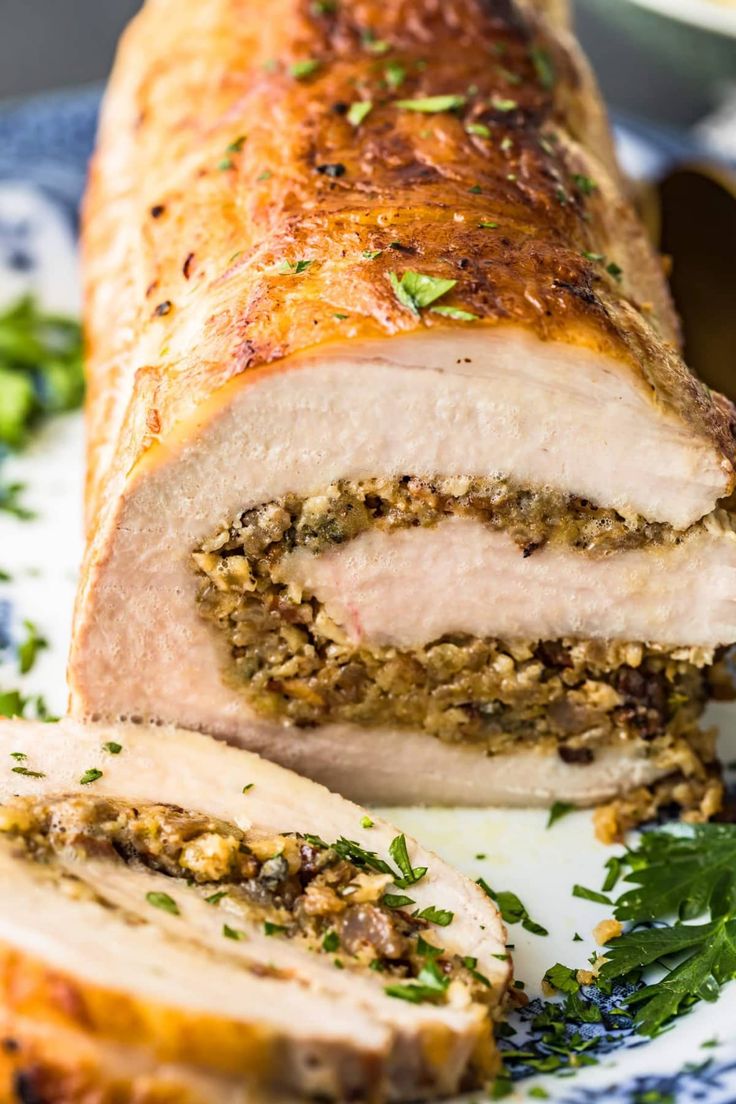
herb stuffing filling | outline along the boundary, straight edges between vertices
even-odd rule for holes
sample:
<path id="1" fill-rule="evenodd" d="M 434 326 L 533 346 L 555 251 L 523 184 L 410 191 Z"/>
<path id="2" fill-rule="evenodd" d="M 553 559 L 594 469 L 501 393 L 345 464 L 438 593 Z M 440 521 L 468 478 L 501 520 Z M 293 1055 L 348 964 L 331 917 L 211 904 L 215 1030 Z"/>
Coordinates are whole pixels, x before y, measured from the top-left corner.
<path id="1" fill-rule="evenodd" d="M 155 872 L 171 880 L 170 892 L 149 892 L 144 900 L 151 908 L 179 917 L 181 903 L 192 889 L 223 913 L 223 937 L 237 940 L 248 936 L 243 926 L 260 929 L 265 935 L 294 942 L 315 953 L 332 956 L 336 968 L 377 971 L 385 980 L 386 994 L 407 1001 L 442 1003 L 455 998 L 491 1005 L 491 985 L 473 958 L 448 952 L 437 942 L 437 928 L 449 927 L 453 912 L 432 906 L 419 910 L 411 896 L 411 888 L 427 874 L 426 868 L 412 866 L 404 835 L 395 838 L 389 850 L 394 865 L 352 840 L 341 838 L 331 844 L 311 834 L 247 832 L 228 822 L 166 804 L 135 804 L 83 794 L 41 799 L 20 798 L 0 810 L 0 831 L 21 843 L 28 855 L 45 865 L 81 857 Z"/>
<path id="2" fill-rule="evenodd" d="M 696 649 L 663 650 L 642 645 L 567 640 L 532 642 L 448 635 L 411 650 L 352 642 L 315 598 L 292 587 L 280 569 L 285 555 L 302 548 L 316 555 L 351 540 L 372 527 L 387 531 L 435 524 L 449 516 L 472 517 L 509 533 L 526 556 L 549 542 L 566 542 L 585 554 L 604 555 L 615 548 L 680 540 L 667 526 L 623 519 L 612 511 L 543 491 L 520 490 L 505 480 L 458 479 L 426 480 L 405 476 L 401 479 L 338 483 L 311 499 L 291 496 L 248 510 L 195 550 L 193 560 L 200 582 L 198 601 L 200 614 L 218 627 L 227 644 L 226 679 L 237 686 L 258 714 L 302 727 L 339 721 L 420 729 L 446 742 L 469 741 L 495 754 L 523 741 L 546 751 L 556 748 L 563 760 L 583 764 L 592 761 L 596 748 L 616 739 L 644 740 L 653 754 L 687 759 L 689 744 L 698 743 L 707 761 L 712 755 L 696 727 L 707 696 L 705 668 L 712 654 Z M 689 775 L 702 769 L 692 763 Z"/>

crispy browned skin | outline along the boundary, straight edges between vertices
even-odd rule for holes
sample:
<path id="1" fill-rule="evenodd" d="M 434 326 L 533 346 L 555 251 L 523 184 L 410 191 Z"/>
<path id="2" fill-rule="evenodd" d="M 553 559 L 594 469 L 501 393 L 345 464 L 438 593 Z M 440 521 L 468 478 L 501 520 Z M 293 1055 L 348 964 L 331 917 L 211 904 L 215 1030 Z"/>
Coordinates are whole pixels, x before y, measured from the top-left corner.
<path id="1" fill-rule="evenodd" d="M 731 413 L 688 373 L 676 350 L 677 330 L 659 266 L 619 185 L 604 115 L 592 79 L 565 27 L 559 3 L 516 4 L 509 0 L 272 0 L 267 11 L 255 0 L 150 0 L 125 37 L 110 91 L 86 207 L 85 254 L 90 390 L 90 519 L 99 515 L 102 482 L 131 468 L 147 447 L 230 378 L 321 343 L 397 334 L 424 327 L 464 325 L 426 312 L 419 319 L 396 300 L 387 273 L 414 270 L 459 281 L 444 301 L 479 315 L 479 325 L 520 324 L 541 336 L 609 351 L 649 385 L 655 402 L 682 412 L 697 433 L 714 439 L 725 455 L 732 456 Z M 402 109 L 394 101 L 439 95 L 465 96 L 456 110 L 428 114 Z M 347 119 L 348 104 L 370 99 L 373 109 L 357 127 Z M 301 260 L 313 262 L 302 274 L 280 274 L 276 267 Z M 318 64 L 299 79 L 292 66 L 307 60 Z M 624 271 L 619 279 L 605 269 L 611 260 Z M 374 260 L 364 259 L 365 250 L 383 250 Z"/>

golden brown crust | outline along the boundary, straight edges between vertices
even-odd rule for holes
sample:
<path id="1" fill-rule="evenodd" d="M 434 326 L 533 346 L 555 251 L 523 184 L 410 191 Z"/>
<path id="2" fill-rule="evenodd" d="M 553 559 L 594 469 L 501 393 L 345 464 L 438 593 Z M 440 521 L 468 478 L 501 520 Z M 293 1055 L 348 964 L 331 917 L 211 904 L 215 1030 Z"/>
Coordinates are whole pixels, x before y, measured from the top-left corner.
<path id="1" fill-rule="evenodd" d="M 677 330 L 661 273 L 619 185 L 606 123 L 590 74 L 563 25 L 558 4 L 523 7 L 510 0 L 368 0 L 316 5 L 306 0 L 273 0 L 266 20 L 254 0 L 150 0 L 125 37 L 109 94 L 86 206 L 85 255 L 89 355 L 90 517 L 100 512 L 103 479 L 130 466 L 147 447 L 230 378 L 322 343 L 392 335 L 425 327 L 463 325 L 425 313 L 420 319 L 397 301 L 387 274 L 411 269 L 458 281 L 444 301 L 480 316 L 479 325 L 519 324 L 548 339 L 585 345 L 623 360 L 662 406 L 675 411 L 730 458 L 733 451 L 730 415 L 687 371 L 676 350 Z M 395 101 L 439 95 L 464 97 L 457 109 L 428 114 L 399 108 Z M 369 99 L 373 107 L 359 126 L 349 121 L 348 104 Z M 312 261 L 302 274 L 279 273 L 279 264 Z M 292 67 L 314 62 L 311 73 Z"/>
<path id="2" fill-rule="evenodd" d="M 143 1048 L 161 1063 L 185 1063 L 224 1075 L 245 1075 L 255 1084 L 271 1078 L 278 1065 L 278 1042 L 271 1033 L 254 1025 L 177 1008 L 168 1008 L 153 1001 L 118 991 L 110 991 L 69 976 L 14 948 L 0 944 L 0 1007 L 6 1015 L 46 1025 L 54 1032 L 78 1032 L 100 1041 Z"/>

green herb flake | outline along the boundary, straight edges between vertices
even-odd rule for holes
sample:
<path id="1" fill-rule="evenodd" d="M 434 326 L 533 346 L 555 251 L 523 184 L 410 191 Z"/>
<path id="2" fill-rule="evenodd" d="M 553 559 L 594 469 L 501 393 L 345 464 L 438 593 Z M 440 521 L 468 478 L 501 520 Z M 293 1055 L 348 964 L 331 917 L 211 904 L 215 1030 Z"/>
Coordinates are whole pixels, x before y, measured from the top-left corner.
<path id="1" fill-rule="evenodd" d="M 298 80 L 302 80 L 306 79 L 315 73 L 320 67 L 320 61 L 315 59 L 302 59 L 295 62 L 290 66 L 289 71 L 291 76 Z"/>
<path id="2" fill-rule="evenodd" d="M 385 893 L 380 902 L 387 907 L 393 909 L 401 909 L 412 905 L 416 902 L 407 895 L 399 894 Z"/>
<path id="3" fill-rule="evenodd" d="M 230 157 L 221 159 L 218 163 L 217 166 L 218 171 L 223 172 L 228 171 L 235 168 L 235 164 Z"/>
<path id="4" fill-rule="evenodd" d="M 227 896 L 227 891 L 222 890 L 214 893 L 204 898 L 205 902 L 210 905 L 214 906 L 218 904 L 223 898 Z"/>
<path id="5" fill-rule="evenodd" d="M 497 229 L 499 225 L 496 221 L 481 220 L 478 224 L 478 227 L 482 229 Z M 479 856 L 476 856 L 477 859 Z"/>
<path id="6" fill-rule="evenodd" d="M 179 915 L 180 911 L 176 901 L 168 894 L 164 892 L 154 891 L 146 893 L 146 901 L 153 906 L 172 915 Z"/>
<path id="7" fill-rule="evenodd" d="M 619 265 L 614 262 L 609 262 L 606 266 L 606 270 L 614 279 L 619 280 L 623 274 L 623 269 Z"/>
<path id="8" fill-rule="evenodd" d="M 326 932 L 322 941 L 322 949 L 328 953 L 333 953 L 339 949 L 340 945 L 340 940 L 337 932 L 333 930 Z"/>
<path id="9" fill-rule="evenodd" d="M 90 768 L 83 773 L 79 780 L 79 785 L 88 785 L 98 780 L 103 776 L 103 772 L 97 768 Z"/>
<path id="10" fill-rule="evenodd" d="M 600 253 L 584 250 L 583 250 L 581 255 L 586 259 L 596 263 L 600 263 L 605 260 L 605 256 Z"/>
<path id="11" fill-rule="evenodd" d="M 11 752 L 10 757 L 19 762 L 26 761 L 28 757 L 26 753 L 18 752 Z"/>
<path id="12" fill-rule="evenodd" d="M 347 120 L 352 126 L 357 127 L 363 122 L 371 111 L 373 107 L 372 101 L 365 100 L 351 103 L 346 116 Z"/>
<path id="13" fill-rule="evenodd" d="M 231 927 L 226 922 L 223 926 L 222 932 L 223 936 L 236 941 L 245 940 L 247 937 L 245 932 Z"/>
<path id="14" fill-rule="evenodd" d="M 573 888 L 572 893 L 574 897 L 610 906 L 612 903 L 609 897 L 601 893 L 576 884 Z"/>
<path id="15" fill-rule="evenodd" d="M 405 67 L 398 63 L 392 61 L 387 63 L 384 69 L 384 78 L 389 89 L 395 91 L 401 86 L 406 76 L 406 71 Z"/>
<path id="16" fill-rule="evenodd" d="M 493 109 L 502 113 L 507 113 L 516 110 L 519 106 L 516 100 L 502 97 L 498 95 L 493 95 L 490 100 L 490 104 Z"/>
<path id="17" fill-rule="evenodd" d="M 470 322 L 478 320 L 480 316 L 466 310 L 451 306 L 445 305 L 429 307 L 431 313 L 435 313 L 459 321 Z"/>
<path id="18" fill-rule="evenodd" d="M 538 46 L 533 46 L 530 51 L 530 56 L 535 69 L 539 84 L 546 90 L 550 90 L 554 87 L 556 79 L 554 64 L 547 50 Z"/>
<path id="19" fill-rule="evenodd" d="M 573 174 L 572 178 L 576 186 L 581 193 L 586 196 L 590 196 L 598 187 L 596 183 L 589 176 L 582 174 Z"/>
<path id="20" fill-rule="evenodd" d="M 398 887 L 403 888 L 417 883 L 427 874 L 427 867 L 420 867 L 414 868 L 409 857 L 406 837 L 402 834 L 394 838 L 389 847 L 389 852 L 401 873 L 401 877 L 394 879 Z"/>
<path id="21" fill-rule="evenodd" d="M 378 39 L 375 33 L 372 29 L 368 28 L 361 33 L 361 42 L 364 48 L 374 55 L 382 55 L 386 53 L 390 50 L 390 43 L 384 40 Z"/>
<path id="22" fill-rule="evenodd" d="M 457 281 L 432 276 L 412 271 L 407 271 L 399 278 L 395 272 L 390 272 L 388 276 L 396 296 L 400 303 L 414 313 L 419 314 L 420 310 L 429 306 L 448 292 L 456 285 Z"/>
<path id="23" fill-rule="evenodd" d="M 471 194 L 482 194 L 482 190 L 480 186 L 476 184 L 472 186 L 467 190 Z"/>
<path id="24" fill-rule="evenodd" d="M 505 923 L 509 924 L 520 923 L 523 928 L 533 934 L 544 936 L 549 935 L 548 930 L 533 920 L 518 896 L 511 891 L 494 891 L 483 878 L 477 878 L 476 883 L 490 899 L 495 902 Z"/>
<path id="25" fill-rule="evenodd" d="M 241 792 L 244 794 L 248 792 L 254 787 L 254 783 L 251 782 L 244 785 Z"/>
<path id="26" fill-rule="evenodd" d="M 25 674 L 31 671 L 35 664 L 38 654 L 43 650 L 48 648 L 48 642 L 39 632 L 34 623 L 26 619 L 23 623 L 26 635 L 17 650 L 20 673 Z"/>
<path id="27" fill-rule="evenodd" d="M 575 811 L 575 806 L 571 804 L 563 802 L 555 802 L 550 809 L 546 827 L 549 829 L 558 821 L 567 815 L 571 812 Z"/>
<path id="28" fill-rule="evenodd" d="M 365 829 L 369 829 L 374 827 L 374 822 L 370 816 L 366 815 L 361 818 L 361 827 Z"/>
<path id="29" fill-rule="evenodd" d="M 438 908 L 434 906 L 429 906 L 418 913 L 419 918 L 424 919 L 441 927 L 445 927 L 451 924 L 455 914 L 450 910 Z"/>
<path id="30" fill-rule="evenodd" d="M 276 272 L 281 275 L 299 275 L 305 272 L 314 264 L 314 260 L 310 259 L 301 259 L 293 262 L 286 260 L 282 260 L 276 267 Z"/>
<path id="31" fill-rule="evenodd" d="M 490 128 L 486 125 L 481 123 L 468 123 L 465 127 L 466 132 L 473 135 L 485 138 L 490 138 L 491 134 Z"/>
<path id="32" fill-rule="evenodd" d="M 454 111 L 464 106 L 467 101 L 467 96 L 448 94 L 412 99 L 404 99 L 395 101 L 395 105 L 401 109 L 421 113 L 441 113 Z"/>
<path id="33" fill-rule="evenodd" d="M 422 1003 L 426 1001 L 435 1001 L 439 998 L 444 996 L 449 986 L 449 978 L 443 974 L 434 957 L 430 957 L 425 962 L 416 980 L 410 982 L 385 986 L 384 990 L 387 995 L 414 1003 Z"/>
<path id="34" fill-rule="evenodd" d="M 577 980 L 577 971 L 561 964 L 557 963 L 545 972 L 544 981 L 549 985 L 560 992 L 569 993 L 574 993 L 578 992 L 580 988 L 580 984 Z"/>
<path id="35" fill-rule="evenodd" d="M 104 751 L 108 752 L 109 754 L 116 755 L 120 754 L 123 749 L 122 745 L 114 741 L 109 741 L 102 745 Z"/>
<path id="36" fill-rule="evenodd" d="M 343 321 L 349 319 L 349 314 L 337 312 L 335 312 L 332 317 L 338 321 Z"/>
<path id="37" fill-rule="evenodd" d="M 377 249 L 373 250 L 363 250 L 362 255 L 363 259 L 369 260 L 373 260 L 377 258 L 382 254 L 383 250 L 381 249 Z"/>
<path id="38" fill-rule="evenodd" d="M 288 930 L 286 926 L 265 920 L 263 927 L 264 933 L 267 936 L 273 936 L 283 934 Z"/>
<path id="39" fill-rule="evenodd" d="M 11 768 L 12 772 L 26 777 L 35 778 L 42 778 L 46 777 L 44 773 L 32 770 L 24 766 L 18 766 Z"/>
<path id="40" fill-rule="evenodd" d="M 549 1100 L 549 1093 L 541 1086 L 534 1086 L 528 1090 L 528 1096 L 534 1099 Z"/>
<path id="41" fill-rule="evenodd" d="M 263 170 L 256 178 L 256 182 L 264 182 L 270 180 L 274 174 L 269 170 Z M 236 256 L 240 255 L 238 253 Z"/>

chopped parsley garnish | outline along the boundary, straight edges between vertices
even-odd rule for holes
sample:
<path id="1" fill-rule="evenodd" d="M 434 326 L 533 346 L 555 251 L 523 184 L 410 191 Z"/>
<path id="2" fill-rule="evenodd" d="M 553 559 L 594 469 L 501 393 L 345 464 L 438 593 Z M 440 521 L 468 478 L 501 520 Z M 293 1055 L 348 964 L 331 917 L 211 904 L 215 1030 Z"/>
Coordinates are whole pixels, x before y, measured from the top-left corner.
<path id="1" fill-rule="evenodd" d="M 518 103 L 515 99 L 506 98 L 496 95 L 492 95 L 490 103 L 492 108 L 500 112 L 505 113 L 516 110 L 518 107 Z"/>
<path id="2" fill-rule="evenodd" d="M 10 757 L 19 762 L 26 761 L 28 757 L 26 753 L 18 752 L 11 752 Z"/>
<path id="3" fill-rule="evenodd" d="M 376 249 L 374 250 L 364 250 L 362 253 L 362 257 L 367 260 L 374 260 L 382 254 L 383 250 L 381 249 Z"/>
<path id="4" fill-rule="evenodd" d="M 429 307 L 430 311 L 437 314 L 448 317 L 454 320 L 470 322 L 478 320 L 479 316 L 471 312 L 455 307 L 444 305 Z"/>
<path id="5" fill-rule="evenodd" d="M 408 896 L 400 894 L 385 893 L 381 900 L 382 904 L 389 908 L 396 909 L 404 908 L 412 905 L 416 902 Z"/>
<path id="6" fill-rule="evenodd" d="M 725 983 L 736 978 L 736 826 L 712 824 L 686 826 L 681 824 L 665 829 L 646 832 L 639 837 L 636 846 L 608 861 L 604 888 L 611 889 L 622 875 L 626 887 L 615 902 L 599 893 L 576 886 L 573 895 L 608 904 L 616 920 L 632 922 L 630 928 L 606 943 L 604 959 L 598 961 L 597 986 L 606 994 L 614 982 L 633 988 L 621 1001 L 620 1015 L 629 1015 L 640 1034 L 655 1036 L 674 1018 L 687 1012 L 699 1000 L 714 1001 Z M 547 974 L 548 981 L 576 1001 L 576 972 L 557 963 Z M 657 968 L 656 978 L 650 979 L 650 968 Z"/>
<path id="7" fill-rule="evenodd" d="M 308 270 L 313 264 L 315 260 L 309 259 L 301 259 L 293 262 L 286 260 L 282 260 L 276 267 L 276 273 L 283 275 L 298 275 Z"/>
<path id="8" fill-rule="evenodd" d="M 491 134 L 490 128 L 486 125 L 481 123 L 468 123 L 465 128 L 467 132 L 473 135 L 482 137 L 489 138 Z"/>
<path id="9" fill-rule="evenodd" d="M 440 113 L 449 112 L 463 107 L 467 101 L 467 96 L 448 94 L 412 99 L 404 99 L 395 101 L 396 106 L 402 109 L 422 113 Z"/>
<path id="10" fill-rule="evenodd" d="M 365 868 L 386 874 L 395 875 L 389 864 L 375 853 L 364 848 L 358 843 L 341 836 L 332 846 L 340 857 L 352 862 L 360 868 Z M 305 834 L 305 838 L 309 842 L 314 842 L 319 846 L 324 847 L 328 846 L 318 837 L 311 837 Z"/>
<path id="11" fill-rule="evenodd" d="M 368 51 L 376 55 L 382 55 L 389 51 L 390 45 L 387 41 L 378 39 L 375 33 L 372 29 L 368 28 L 361 33 L 361 43 Z"/>
<path id="12" fill-rule="evenodd" d="M 103 772 L 96 768 L 90 768 L 83 773 L 79 780 L 79 785 L 88 785 L 96 781 L 103 776 Z"/>
<path id="13" fill-rule="evenodd" d="M 495 221 L 482 220 L 478 223 L 479 228 L 486 229 L 497 229 L 499 224 Z"/>
<path id="14" fill-rule="evenodd" d="M 384 76 L 387 86 L 393 91 L 397 90 L 403 82 L 406 75 L 406 68 L 397 62 L 391 61 L 386 64 L 384 71 Z"/>
<path id="15" fill-rule="evenodd" d="M 328 953 L 332 953 L 339 949 L 340 945 L 340 940 L 337 932 L 333 930 L 326 932 L 322 942 L 322 949 Z"/>
<path id="16" fill-rule="evenodd" d="M 303 80 L 314 74 L 321 64 L 319 60 L 313 59 L 302 59 L 293 63 L 290 67 L 289 72 L 296 80 Z"/>
<path id="17" fill-rule="evenodd" d="M 572 178 L 579 191 L 584 195 L 589 196 L 597 189 L 597 184 L 589 177 L 583 174 L 573 174 Z"/>
<path id="18" fill-rule="evenodd" d="M 154 891 L 146 893 L 146 901 L 152 906 L 167 912 L 173 915 L 179 915 L 180 911 L 178 906 L 174 899 L 168 894 L 164 892 Z"/>
<path id="19" fill-rule="evenodd" d="M 114 741 L 109 741 L 102 745 L 104 750 L 113 755 L 118 755 L 123 750 L 122 745 Z"/>
<path id="20" fill-rule="evenodd" d="M 482 189 L 478 184 L 472 186 L 467 190 L 471 194 L 482 194 Z"/>
<path id="21" fill-rule="evenodd" d="M 606 270 L 614 279 L 619 280 L 623 274 L 623 270 L 617 263 L 613 262 L 609 262 L 606 266 Z"/>
<path id="22" fill-rule="evenodd" d="M 311 7 L 313 14 L 317 15 L 334 14 L 337 10 L 337 0 L 313 0 Z"/>
<path id="23" fill-rule="evenodd" d="M 582 899 L 597 903 L 605 904 L 610 906 L 612 902 L 607 896 L 602 893 L 596 891 L 576 884 L 573 888 L 572 892 L 572 896 Z"/>
<path id="24" fill-rule="evenodd" d="M 246 935 L 243 931 L 230 927 L 226 922 L 223 926 L 222 933 L 224 937 L 237 941 L 246 939 Z"/>
<path id="25" fill-rule="evenodd" d="M 550 829 L 556 822 L 575 810 L 575 806 L 571 804 L 563 802 L 555 802 L 550 809 L 546 827 Z"/>
<path id="26" fill-rule="evenodd" d="M 288 930 L 286 926 L 269 921 L 265 921 L 263 926 L 264 934 L 268 936 L 283 934 Z"/>
<path id="27" fill-rule="evenodd" d="M 44 778 L 45 774 L 42 772 L 35 771 L 23 766 L 18 766 L 11 768 L 12 772 L 26 777 L 37 778 Z"/>
<path id="28" fill-rule="evenodd" d="M 389 847 L 389 853 L 401 872 L 401 877 L 394 879 L 397 885 L 402 888 L 415 884 L 421 880 L 427 873 L 427 867 L 418 867 L 414 868 L 409 857 L 406 839 L 404 833 L 394 838 Z"/>
<path id="29" fill-rule="evenodd" d="M 205 902 L 213 906 L 218 904 L 223 898 L 227 896 L 227 891 L 223 890 L 214 893 L 205 898 Z"/>
<path id="30" fill-rule="evenodd" d="M 495 902 L 505 923 L 510 924 L 521 923 L 522 928 L 533 934 L 544 936 L 549 934 L 545 928 L 531 919 L 527 910 L 517 895 L 509 891 L 494 891 L 483 878 L 479 878 L 476 882 L 489 898 Z"/>
<path id="31" fill-rule="evenodd" d="M 0 443 L 16 449 L 26 443 L 32 427 L 41 417 L 77 408 L 81 404 L 84 392 L 80 327 L 75 321 L 43 312 L 31 297 L 25 297 L 0 315 Z"/>
<path id="32" fill-rule="evenodd" d="M 338 321 L 343 321 L 349 318 L 349 314 L 338 312 L 333 313 L 333 318 Z"/>
<path id="33" fill-rule="evenodd" d="M 52 721 L 57 719 L 51 714 L 45 701 L 42 696 L 25 697 L 17 690 L 0 691 L 0 717 L 23 717 L 27 718 L 32 715 L 27 711 L 32 709 L 34 718 L 43 721 Z"/>
<path id="34" fill-rule="evenodd" d="M 553 62 L 547 50 L 539 46 L 531 47 L 530 56 L 536 72 L 537 78 L 541 86 L 546 90 L 550 90 L 554 87 L 556 76 Z"/>
<path id="35" fill-rule="evenodd" d="M 361 820 L 361 825 L 364 829 L 368 829 L 374 827 L 374 822 L 369 815 L 364 815 Z"/>
<path id="36" fill-rule="evenodd" d="M 603 254 L 585 250 L 583 250 L 581 255 L 592 262 L 600 263 L 604 261 L 605 257 Z"/>
<path id="37" fill-rule="evenodd" d="M 456 286 L 457 280 L 445 279 L 407 270 L 400 278 L 393 271 L 388 274 L 392 286 L 399 302 L 414 313 L 419 314 L 420 310 L 429 306 Z"/>
<path id="38" fill-rule="evenodd" d="M 448 926 L 454 918 L 454 914 L 451 910 L 437 908 L 434 906 L 428 906 L 417 914 L 421 918 L 442 927 Z"/>
<path id="39" fill-rule="evenodd" d="M 244 785 L 241 792 L 245 794 L 246 793 L 250 791 L 254 786 L 254 783 L 251 782 Z"/>
<path id="40" fill-rule="evenodd" d="M 274 174 L 269 170 L 263 170 L 256 178 L 256 182 L 264 182 L 269 180 Z"/>
<path id="41" fill-rule="evenodd" d="M 0 482 L 0 511 L 15 517 L 20 520 L 31 520 L 36 516 L 34 512 L 25 506 L 19 498 L 26 489 L 24 484 L 16 482 L 7 484 Z M 0 395 L 2 395 L 2 381 L 0 377 Z"/>
<path id="42" fill-rule="evenodd" d="M 358 101 L 352 103 L 349 108 L 346 117 L 348 122 L 355 127 L 359 126 L 365 119 L 371 111 L 373 107 L 372 101 L 368 100 Z"/>
<path id="43" fill-rule="evenodd" d="M 32 670 L 39 652 L 48 648 L 48 642 L 39 632 L 33 622 L 25 620 L 23 624 L 26 632 L 25 638 L 17 648 L 20 673 L 25 674 Z"/>
<path id="44" fill-rule="evenodd" d="M 557 963 L 545 972 L 544 981 L 555 989 L 561 992 L 570 993 L 577 992 L 580 988 L 580 984 L 577 979 L 577 971 L 561 964 Z"/>
<path id="45" fill-rule="evenodd" d="M 386 986 L 384 991 L 390 996 L 415 1003 L 435 1000 L 439 997 L 444 996 L 449 985 L 449 978 L 443 974 L 434 957 L 430 957 L 424 964 L 416 980 L 411 982 L 395 984 Z"/>

